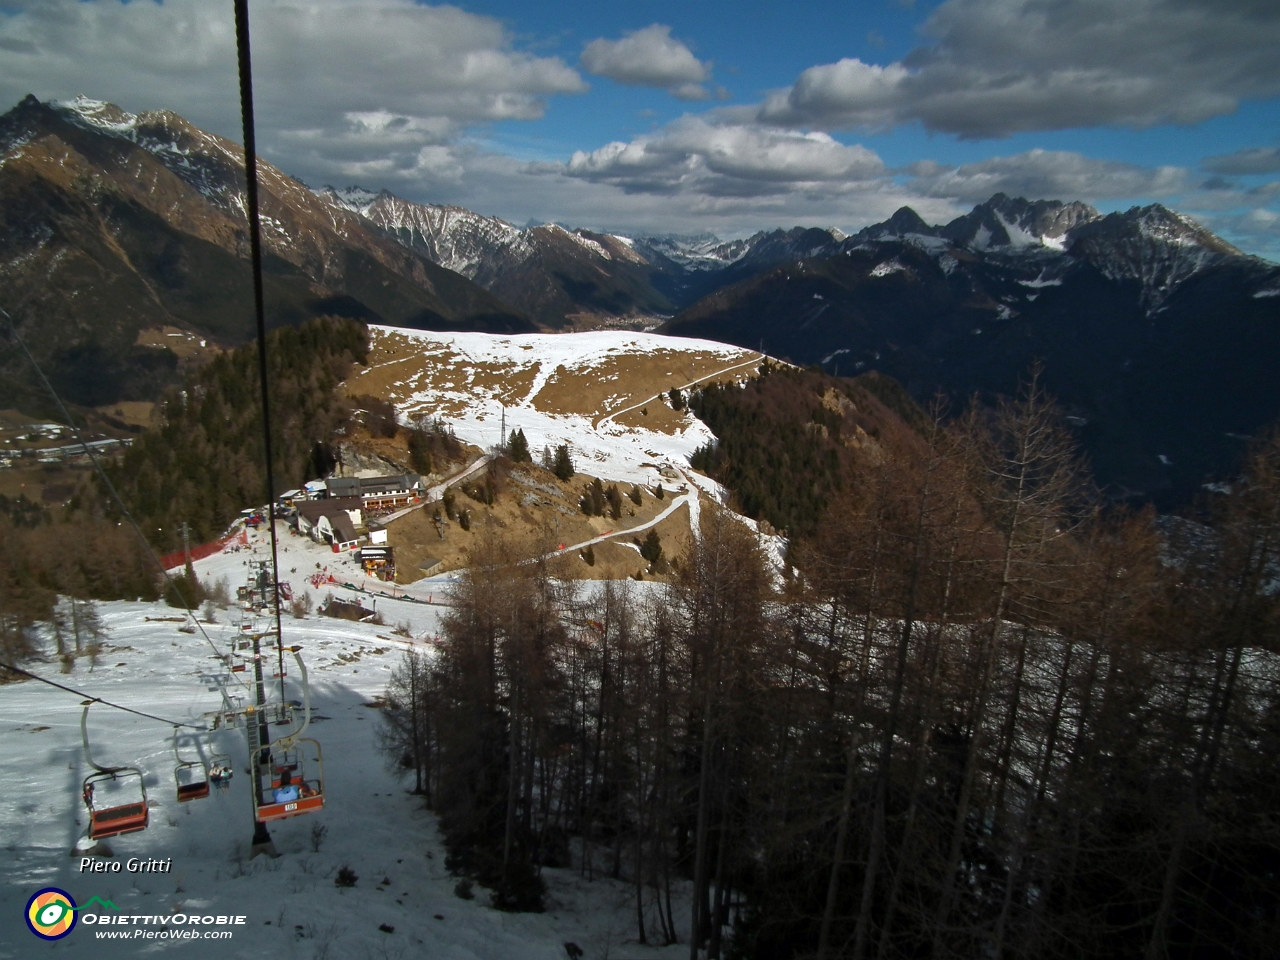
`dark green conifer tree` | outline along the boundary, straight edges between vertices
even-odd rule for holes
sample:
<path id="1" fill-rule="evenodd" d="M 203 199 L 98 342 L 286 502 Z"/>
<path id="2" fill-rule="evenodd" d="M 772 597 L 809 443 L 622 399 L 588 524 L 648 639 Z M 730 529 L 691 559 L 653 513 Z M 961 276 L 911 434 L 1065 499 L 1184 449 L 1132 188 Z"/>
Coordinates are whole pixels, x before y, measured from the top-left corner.
<path id="1" fill-rule="evenodd" d="M 508 443 L 507 454 L 512 461 L 517 463 L 530 462 L 532 459 L 527 440 L 522 429 L 511 431 Z"/>
<path id="2" fill-rule="evenodd" d="M 563 481 L 571 479 L 575 473 L 575 469 L 567 445 L 563 444 L 556 448 L 552 470 L 556 477 Z"/>

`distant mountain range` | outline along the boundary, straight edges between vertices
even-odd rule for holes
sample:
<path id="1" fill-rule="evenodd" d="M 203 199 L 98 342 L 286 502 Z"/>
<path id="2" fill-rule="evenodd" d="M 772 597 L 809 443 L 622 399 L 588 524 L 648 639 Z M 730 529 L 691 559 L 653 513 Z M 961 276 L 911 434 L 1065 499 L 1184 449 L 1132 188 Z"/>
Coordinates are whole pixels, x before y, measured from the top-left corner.
<path id="1" fill-rule="evenodd" d="M 424 329 L 509 332 L 627 326 L 719 340 L 847 374 L 876 368 L 901 380 L 919 400 L 941 389 L 957 399 L 1013 393 L 1032 361 L 1043 361 L 1047 385 L 1062 401 L 1108 491 L 1169 504 L 1186 501 L 1206 476 L 1230 470 L 1245 440 L 1280 415 L 1280 266 L 1242 253 L 1188 218 L 1158 204 L 1105 215 L 1084 203 L 996 196 L 946 225 L 927 225 L 910 207 L 849 237 L 835 229 L 774 230 L 727 242 L 711 235 L 626 237 L 552 225 L 522 227 L 456 207 L 419 204 L 357 187 L 311 189 L 266 163 L 261 164 L 269 315 L 275 326 L 325 312 Z M 141 331 L 173 325 L 230 346 L 252 337 L 241 148 L 165 111 L 133 115 L 98 100 L 43 103 L 29 96 L 0 119 L 0 271 L 6 304 L 70 399 L 89 405 L 151 395 L 176 376 L 176 358 L 142 342 Z M 33 399 L 13 348 L 0 343 L 0 407 Z"/>
<path id="2" fill-rule="evenodd" d="M 385 193 L 326 188 L 320 196 L 375 223 L 413 249 L 469 277 L 549 329 L 616 322 L 661 323 L 661 332 L 714 339 L 851 374 L 874 368 L 898 378 L 922 401 L 940 389 L 959 401 L 974 393 L 986 400 L 1014 393 L 1035 360 L 1043 362 L 1045 383 L 1064 405 L 1107 493 L 1172 505 L 1190 498 L 1207 476 L 1231 471 L 1248 438 L 1280 416 L 1280 379 L 1272 370 L 1280 354 L 1280 267 L 1240 251 L 1190 219 L 1158 204 L 1105 215 L 1085 203 L 996 196 L 945 225 L 927 225 L 910 207 L 849 237 L 834 229 L 798 228 L 724 242 L 712 235 L 626 238 L 546 225 L 524 229 L 457 208 L 413 204 Z"/>
<path id="3" fill-rule="evenodd" d="M 143 330 L 175 325 L 231 346 L 251 339 L 254 324 L 244 201 L 243 151 L 238 145 L 207 133 L 167 110 L 133 115 L 110 104 L 84 99 L 50 105 L 28 96 L 0 119 L 0 271 L 4 305 L 19 321 L 56 384 L 75 402 L 91 405 L 154 395 L 158 386 L 173 379 L 176 360 L 166 351 L 138 344 Z M 413 327 L 514 331 L 535 329 L 533 322 L 466 278 L 401 245 L 361 216 L 338 210 L 265 161 L 259 165 L 270 323 L 277 326 L 327 312 L 357 316 Z M 40 401 L 12 346 L 0 346 L 0 407 Z"/>
<path id="4" fill-rule="evenodd" d="M 471 279 L 550 330 L 598 326 L 612 322 L 670 317 L 675 309 L 652 265 L 624 238 L 581 230 L 571 231 L 555 224 L 520 229 L 497 218 L 485 217 L 458 207 L 415 204 L 385 191 L 375 194 L 357 187 L 338 190 L 326 186 L 318 195 L 336 208 L 358 214 L 412 250 Z"/>
<path id="5" fill-rule="evenodd" d="M 767 268 L 705 297 L 665 324 L 663 332 L 722 340 L 849 374 L 872 368 L 896 377 L 920 400 L 940 389 L 959 401 L 975 393 L 988 400 L 1013 393 L 1034 361 L 1043 362 L 1045 386 L 1062 401 L 1100 480 L 1112 495 L 1151 499 L 1166 506 L 1187 501 L 1207 476 L 1231 471 L 1249 437 L 1280 418 L 1280 266 L 1243 253 L 1181 214 L 1157 205 L 1104 215 L 1084 204 L 996 197 L 943 227 L 928 226 L 909 208 L 850 237 L 832 240 L 802 257 Z"/>

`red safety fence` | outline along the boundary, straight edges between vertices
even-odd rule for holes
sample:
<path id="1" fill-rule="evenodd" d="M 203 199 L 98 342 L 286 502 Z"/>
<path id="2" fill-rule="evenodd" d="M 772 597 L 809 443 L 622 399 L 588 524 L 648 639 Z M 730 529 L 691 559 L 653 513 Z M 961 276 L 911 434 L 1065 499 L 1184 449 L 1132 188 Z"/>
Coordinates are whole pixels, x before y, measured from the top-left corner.
<path id="1" fill-rule="evenodd" d="M 244 546 L 248 544 L 247 534 L 242 530 L 214 542 L 192 547 L 190 551 L 191 561 L 196 561 L 220 552 L 228 545 L 237 541 Z M 184 566 L 186 561 L 186 552 L 181 550 L 176 552 L 164 555 L 160 558 L 165 570 L 169 570 Z"/>

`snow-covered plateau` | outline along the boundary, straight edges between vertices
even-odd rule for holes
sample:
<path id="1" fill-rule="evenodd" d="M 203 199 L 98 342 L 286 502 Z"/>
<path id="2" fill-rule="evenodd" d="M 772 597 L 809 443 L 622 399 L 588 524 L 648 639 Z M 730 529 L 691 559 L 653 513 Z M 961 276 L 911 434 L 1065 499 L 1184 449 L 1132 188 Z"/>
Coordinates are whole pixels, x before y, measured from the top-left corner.
<path id="1" fill-rule="evenodd" d="M 368 370 L 354 377 L 348 387 L 352 394 L 375 392 L 394 402 L 403 419 L 420 414 L 443 418 L 461 439 L 486 449 L 500 443 L 502 430 L 523 429 L 532 451 L 567 443 L 582 472 L 618 482 L 657 483 L 660 464 L 686 465 L 693 451 L 715 438 L 707 427 L 690 414 L 657 427 L 657 414 L 668 390 L 714 380 L 751 376 L 761 357 L 758 353 L 711 341 L 620 331 L 598 331 L 569 334 L 498 335 L 479 333 L 440 333 L 376 326 L 370 328 L 375 348 Z"/>

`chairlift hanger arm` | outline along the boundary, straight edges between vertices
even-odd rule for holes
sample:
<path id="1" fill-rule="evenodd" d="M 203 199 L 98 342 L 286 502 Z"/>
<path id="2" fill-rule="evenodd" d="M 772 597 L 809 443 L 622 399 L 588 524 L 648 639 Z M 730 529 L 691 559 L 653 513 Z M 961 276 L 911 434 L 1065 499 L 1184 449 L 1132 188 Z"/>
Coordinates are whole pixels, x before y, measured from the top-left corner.
<path id="1" fill-rule="evenodd" d="M 108 774 L 115 774 L 124 768 L 117 767 L 104 767 L 96 763 L 91 755 L 87 730 L 87 717 L 92 701 L 84 703 L 81 720 L 82 741 L 85 760 L 87 764 L 99 773 Z"/>
<path id="2" fill-rule="evenodd" d="M 296 646 L 290 648 L 299 669 L 302 678 L 304 718 L 302 726 L 285 737 L 273 742 L 271 746 L 272 751 L 289 749 L 300 739 L 308 728 L 311 720 L 311 713 L 308 676 L 307 670 L 300 655 L 300 648 Z"/>

